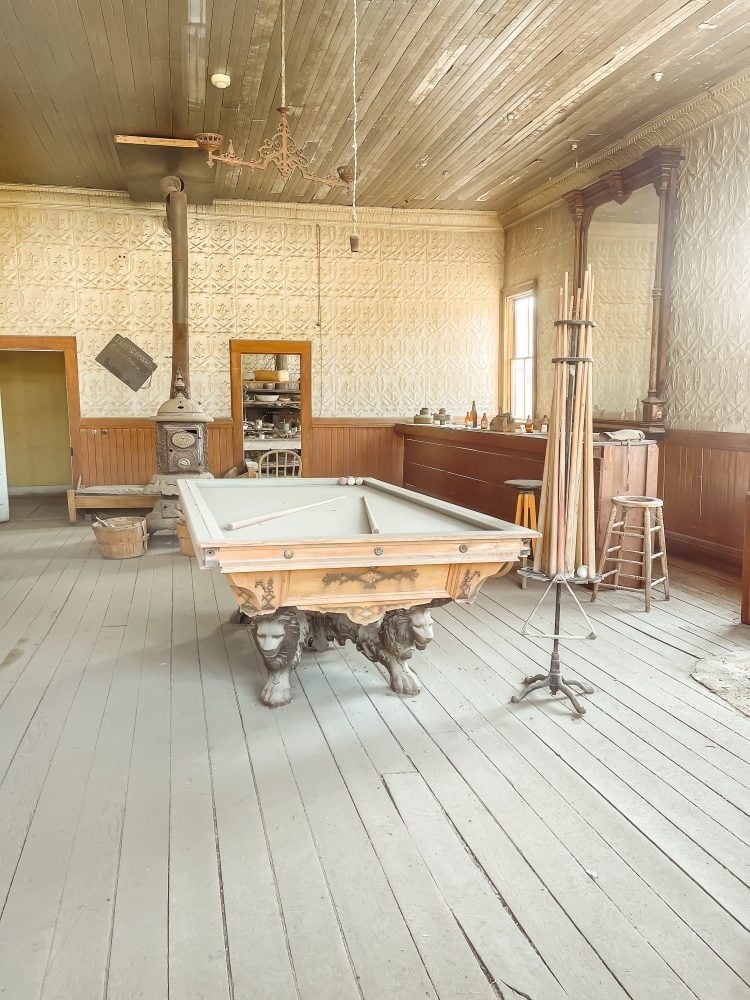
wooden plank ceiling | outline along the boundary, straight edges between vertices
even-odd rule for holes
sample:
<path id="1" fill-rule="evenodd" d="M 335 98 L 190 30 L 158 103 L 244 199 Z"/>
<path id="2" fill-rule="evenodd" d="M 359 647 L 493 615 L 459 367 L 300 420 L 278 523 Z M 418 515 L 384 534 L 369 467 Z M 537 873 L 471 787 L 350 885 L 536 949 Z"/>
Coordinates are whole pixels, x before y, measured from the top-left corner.
<path id="1" fill-rule="evenodd" d="M 360 31 L 358 66 L 360 204 L 396 207 L 505 209 L 538 186 L 653 118 L 750 66 L 750 25 L 744 0 L 358 0 Z M 39 0 L 0 6 L 0 181 L 115 189 L 126 187 L 112 138 L 115 133 L 187 138 L 200 131 L 218 131 L 233 139 L 238 153 L 250 157 L 276 129 L 280 99 L 280 18 L 278 0 Z M 287 95 L 292 133 L 320 176 L 351 160 L 352 0 L 287 0 Z M 240 171 L 221 165 L 216 168 L 215 197 L 345 204 L 347 194 L 304 181 L 296 172 L 285 183 L 276 171 Z M 233 84 L 223 92 L 208 83 L 213 72 L 229 72 Z M 665 74 L 658 84 L 651 76 L 656 70 Z"/>

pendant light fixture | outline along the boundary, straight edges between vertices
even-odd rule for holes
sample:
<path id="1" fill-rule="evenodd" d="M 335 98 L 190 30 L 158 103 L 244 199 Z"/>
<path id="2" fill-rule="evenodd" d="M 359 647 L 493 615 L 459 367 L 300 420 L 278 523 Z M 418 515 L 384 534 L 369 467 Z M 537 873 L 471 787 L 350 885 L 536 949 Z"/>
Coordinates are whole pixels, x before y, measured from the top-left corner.
<path id="1" fill-rule="evenodd" d="M 286 38 L 285 34 L 286 0 L 281 0 L 281 105 L 277 108 L 280 118 L 277 130 L 271 138 L 265 140 L 253 160 L 245 160 L 237 155 L 230 138 L 226 153 L 219 153 L 225 138 L 219 133 L 199 133 L 194 136 L 199 148 L 208 154 L 208 166 L 212 167 L 215 162 L 223 162 L 235 167 L 247 167 L 251 169 L 264 170 L 271 164 L 275 166 L 282 177 L 286 179 L 297 169 L 305 179 L 333 188 L 343 188 L 352 193 L 354 187 L 356 166 L 344 165 L 337 167 L 336 173 L 323 177 L 316 175 L 310 170 L 308 158 L 304 155 L 289 132 L 288 116 L 289 110 L 286 104 Z M 356 0 L 354 0 L 355 12 L 355 50 L 356 46 Z M 355 144 L 355 165 L 356 161 L 356 148 Z"/>

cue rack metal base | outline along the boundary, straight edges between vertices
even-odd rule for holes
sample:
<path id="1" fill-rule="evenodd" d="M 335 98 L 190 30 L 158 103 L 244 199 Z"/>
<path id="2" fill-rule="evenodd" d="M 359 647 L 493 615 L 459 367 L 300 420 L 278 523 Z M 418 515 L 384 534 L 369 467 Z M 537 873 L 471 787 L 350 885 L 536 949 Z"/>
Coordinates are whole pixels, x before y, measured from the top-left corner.
<path id="1" fill-rule="evenodd" d="M 563 574 L 558 574 L 549 580 L 548 585 L 521 629 L 521 635 L 553 639 L 553 647 L 549 671 L 545 674 L 538 674 L 524 678 L 525 689 L 511 698 L 511 703 L 519 703 L 533 691 L 547 689 L 553 696 L 561 692 L 568 698 L 577 714 L 582 717 L 586 710 L 576 696 L 576 692 L 586 694 L 594 694 L 594 688 L 587 683 L 577 680 L 567 680 L 562 676 L 560 664 L 559 645 L 560 640 L 595 639 L 596 635 L 594 627 L 571 586 L 568 578 Z M 563 587 L 567 590 L 578 608 L 589 629 L 587 634 L 577 634 L 561 632 L 560 622 L 561 600 Z M 555 617 L 554 632 L 546 633 L 531 627 L 531 620 L 545 600 L 553 586 L 555 587 Z M 539 578 L 540 574 L 534 574 L 535 578 Z"/>

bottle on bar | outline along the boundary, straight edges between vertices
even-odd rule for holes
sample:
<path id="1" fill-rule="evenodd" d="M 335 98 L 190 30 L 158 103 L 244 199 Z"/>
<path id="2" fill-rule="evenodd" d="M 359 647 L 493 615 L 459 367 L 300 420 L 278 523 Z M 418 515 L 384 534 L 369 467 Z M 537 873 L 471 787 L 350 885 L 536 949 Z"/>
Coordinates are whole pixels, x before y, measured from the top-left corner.
<path id="1" fill-rule="evenodd" d="M 485 431 L 488 430 L 489 423 L 486 412 L 481 415 L 482 416 L 480 424 L 480 428 Z"/>
<path id="2" fill-rule="evenodd" d="M 471 413 L 467 411 L 464 421 L 464 428 L 468 428 L 472 426 L 472 422 Z"/>
<path id="3" fill-rule="evenodd" d="M 472 407 L 470 412 L 471 418 L 471 424 L 473 428 L 478 428 L 478 414 L 475 401 L 472 401 Z"/>

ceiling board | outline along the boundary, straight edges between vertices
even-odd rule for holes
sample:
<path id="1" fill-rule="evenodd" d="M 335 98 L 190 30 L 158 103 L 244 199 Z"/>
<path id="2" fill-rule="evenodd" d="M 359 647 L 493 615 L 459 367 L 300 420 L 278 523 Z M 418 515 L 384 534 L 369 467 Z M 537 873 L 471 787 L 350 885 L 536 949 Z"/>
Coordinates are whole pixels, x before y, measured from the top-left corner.
<path id="1" fill-rule="evenodd" d="M 506 209 L 555 176 L 594 156 L 640 126 L 749 66 L 750 28 L 746 3 L 721 0 L 437 0 L 359 0 L 358 97 L 361 204 L 400 207 Z M 191 139 L 196 131 L 221 131 L 249 159 L 278 125 L 280 24 L 278 0 L 197 0 L 153 3 L 146 0 L 38 0 L 33 4 L 0 4 L 0 181 L 121 189 L 129 185 L 111 138 L 114 133 Z M 287 0 L 287 96 L 292 136 L 310 157 L 312 170 L 322 176 L 351 161 L 352 0 Z M 346 192 L 306 182 L 296 172 L 285 183 L 273 168 L 263 172 L 202 165 L 216 197 L 346 204 Z M 210 86 L 209 75 L 229 71 L 233 84 L 223 93 Z M 665 74 L 659 85 L 650 76 L 657 69 Z M 713 19 L 716 30 L 698 28 Z"/>

